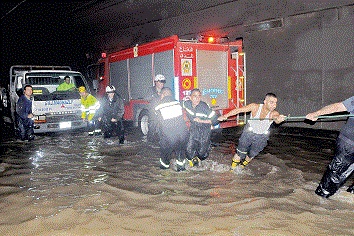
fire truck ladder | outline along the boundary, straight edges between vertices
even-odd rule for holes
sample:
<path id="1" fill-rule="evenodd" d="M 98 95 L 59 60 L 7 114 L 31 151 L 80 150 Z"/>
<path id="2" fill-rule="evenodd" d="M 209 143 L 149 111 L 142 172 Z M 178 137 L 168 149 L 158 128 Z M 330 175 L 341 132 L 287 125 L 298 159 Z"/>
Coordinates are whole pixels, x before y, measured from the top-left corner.
<path id="1" fill-rule="evenodd" d="M 236 105 L 232 99 L 232 102 L 234 104 L 235 108 L 239 108 L 240 106 L 238 105 L 242 104 L 243 107 L 247 104 L 246 101 L 246 54 L 243 52 L 237 52 L 239 51 L 232 53 L 232 58 L 237 60 L 236 61 L 236 69 L 233 69 L 235 73 L 236 77 L 236 86 L 235 88 L 237 96 L 236 97 Z M 236 120 L 238 124 L 245 124 L 246 122 L 246 113 L 244 113 L 242 119 L 240 118 L 240 114 L 237 115 Z M 242 95 L 241 97 L 239 96 Z"/>

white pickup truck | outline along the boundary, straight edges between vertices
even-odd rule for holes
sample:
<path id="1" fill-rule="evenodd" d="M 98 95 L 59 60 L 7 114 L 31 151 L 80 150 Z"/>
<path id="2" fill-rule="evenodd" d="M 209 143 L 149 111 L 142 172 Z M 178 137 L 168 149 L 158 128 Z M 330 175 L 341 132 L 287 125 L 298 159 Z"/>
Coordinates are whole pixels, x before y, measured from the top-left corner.
<path id="1" fill-rule="evenodd" d="M 80 96 L 77 88 L 84 85 L 89 92 L 90 90 L 87 81 L 80 72 L 72 71 L 70 67 L 66 66 L 40 66 L 18 65 L 10 68 L 10 78 L 8 90 L 2 91 L 2 101 L 4 121 L 13 123 L 16 130 L 16 117 L 15 112 L 18 99 L 23 93 L 23 88 L 27 83 L 33 86 L 32 107 L 32 111 L 34 115 L 34 123 L 35 121 L 34 132 L 36 133 L 55 132 L 81 128 L 86 127 L 86 123 L 81 120 L 81 109 Z M 70 76 L 70 83 L 74 84 L 76 89 L 65 91 L 57 91 L 57 87 L 63 82 L 66 76 Z"/>

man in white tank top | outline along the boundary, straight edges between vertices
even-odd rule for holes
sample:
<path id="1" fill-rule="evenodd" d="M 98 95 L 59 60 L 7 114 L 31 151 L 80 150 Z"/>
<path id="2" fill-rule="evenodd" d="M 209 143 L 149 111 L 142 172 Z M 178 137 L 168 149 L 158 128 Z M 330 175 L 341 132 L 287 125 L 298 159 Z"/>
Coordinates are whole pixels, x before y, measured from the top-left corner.
<path id="1" fill-rule="evenodd" d="M 285 120 L 286 116 L 282 115 L 275 111 L 277 104 L 277 98 L 275 94 L 271 93 L 267 93 L 264 100 L 263 104 L 252 103 L 246 106 L 240 108 L 236 108 L 232 110 L 226 114 L 219 117 L 218 120 L 221 121 L 228 119 L 230 116 L 234 116 L 240 113 L 244 113 L 251 112 L 251 119 L 253 118 L 255 120 L 249 120 L 242 133 L 238 144 L 237 151 L 232 160 L 231 169 L 235 169 L 237 165 L 245 166 L 256 156 L 264 149 L 267 143 L 269 137 L 268 132 L 270 126 L 274 121 L 277 125 Z"/>

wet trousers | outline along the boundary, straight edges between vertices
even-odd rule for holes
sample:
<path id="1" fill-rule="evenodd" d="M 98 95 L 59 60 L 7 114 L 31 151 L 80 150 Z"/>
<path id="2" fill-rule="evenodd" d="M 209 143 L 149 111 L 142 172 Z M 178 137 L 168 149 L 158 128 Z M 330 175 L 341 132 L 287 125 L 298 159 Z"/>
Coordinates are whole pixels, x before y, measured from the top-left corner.
<path id="1" fill-rule="evenodd" d="M 265 148 L 268 143 L 269 136 L 266 134 L 257 134 L 250 131 L 245 127 L 240 137 L 237 149 L 237 155 L 242 159 L 240 160 L 245 160 L 246 156 L 247 156 L 252 159 L 253 158 L 259 154 Z"/>
<path id="2" fill-rule="evenodd" d="M 87 122 L 87 130 L 89 134 L 90 135 L 94 135 L 95 133 L 96 128 L 97 124 L 97 121 L 95 120 L 91 120 Z"/>
<path id="3" fill-rule="evenodd" d="M 34 138 L 34 122 L 33 120 L 28 118 L 24 119 L 23 119 L 20 117 L 17 118 L 18 131 L 18 135 L 21 140 L 33 140 Z"/>
<path id="4" fill-rule="evenodd" d="M 172 158 L 172 153 L 175 152 L 177 161 L 181 163 L 183 163 L 185 160 L 186 147 L 187 143 L 186 139 L 183 137 L 179 137 L 177 134 L 176 136 L 172 138 L 165 137 L 165 136 L 161 137 L 160 142 L 160 157 L 164 164 L 169 165 Z"/>
<path id="5" fill-rule="evenodd" d="M 201 160 L 205 160 L 209 155 L 210 147 L 211 143 L 210 138 L 210 134 L 211 132 L 209 127 L 208 129 L 200 130 L 191 130 L 186 150 L 187 150 L 187 159 L 191 160 L 193 158 L 196 156 Z"/>
<path id="6" fill-rule="evenodd" d="M 101 123 L 101 128 L 105 139 L 106 138 L 110 138 L 114 136 L 117 136 L 119 139 L 120 143 L 124 143 L 124 131 L 123 120 L 121 119 L 116 122 L 112 122 L 105 119 L 103 119 Z"/>
<path id="7" fill-rule="evenodd" d="M 317 189 L 316 190 L 316 194 L 324 197 L 328 197 L 334 194 L 345 182 L 354 171 L 354 145 L 350 144 L 339 137 L 336 144 L 336 149 L 334 158 L 328 166 L 323 176 Z"/>
<path id="8" fill-rule="evenodd" d="M 149 112 L 149 120 L 148 127 L 147 140 L 150 142 L 154 143 L 158 143 L 159 141 L 159 132 L 158 127 L 159 123 L 155 113 L 153 112 Z"/>

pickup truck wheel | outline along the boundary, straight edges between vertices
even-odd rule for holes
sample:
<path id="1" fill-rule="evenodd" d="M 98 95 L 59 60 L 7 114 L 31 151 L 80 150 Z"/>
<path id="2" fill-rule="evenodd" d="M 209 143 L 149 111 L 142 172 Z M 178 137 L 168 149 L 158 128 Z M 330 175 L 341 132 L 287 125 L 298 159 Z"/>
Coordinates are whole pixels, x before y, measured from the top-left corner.
<path id="1" fill-rule="evenodd" d="M 148 131 L 149 117 L 149 112 L 146 110 L 142 110 L 140 114 L 138 119 L 139 123 L 139 126 L 141 131 L 143 135 L 147 135 Z"/>

